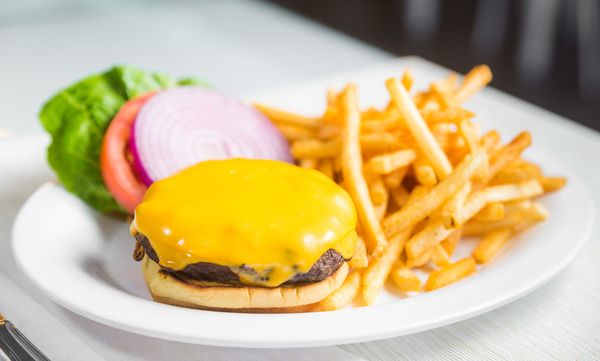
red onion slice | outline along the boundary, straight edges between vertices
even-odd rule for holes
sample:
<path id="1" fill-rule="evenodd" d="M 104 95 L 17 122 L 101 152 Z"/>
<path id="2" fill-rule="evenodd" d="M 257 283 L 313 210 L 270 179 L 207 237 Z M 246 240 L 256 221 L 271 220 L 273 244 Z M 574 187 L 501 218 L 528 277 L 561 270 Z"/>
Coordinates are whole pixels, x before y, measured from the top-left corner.
<path id="1" fill-rule="evenodd" d="M 133 125 L 130 141 L 130 150 L 134 157 L 134 166 L 143 181 L 148 185 L 157 180 L 167 177 L 184 168 L 205 160 L 236 158 L 270 159 L 293 162 L 287 142 L 272 123 L 260 113 L 249 106 L 235 99 L 215 91 L 192 87 L 180 87 L 162 91 L 147 101 L 141 109 Z"/>

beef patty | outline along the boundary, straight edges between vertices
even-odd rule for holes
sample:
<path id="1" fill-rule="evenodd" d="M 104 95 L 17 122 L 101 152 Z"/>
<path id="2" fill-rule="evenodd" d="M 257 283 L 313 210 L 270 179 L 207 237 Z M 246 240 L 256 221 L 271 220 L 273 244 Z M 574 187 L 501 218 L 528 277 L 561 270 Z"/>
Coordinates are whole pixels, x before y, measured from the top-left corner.
<path id="1" fill-rule="evenodd" d="M 242 285 L 238 276 L 227 266 L 204 262 L 199 262 L 187 265 L 183 270 L 174 270 L 168 267 L 160 266 L 163 271 L 183 280 L 190 279 L 195 280 L 216 282 L 233 285 Z M 341 266 L 345 260 L 341 254 L 330 248 L 324 253 L 308 272 L 304 273 L 298 273 L 291 279 L 283 283 L 286 285 L 308 283 L 321 281 L 325 279 L 335 272 Z M 142 247 L 146 255 L 159 265 L 159 258 L 146 236 L 139 232 L 135 237 Z M 251 267 L 244 265 L 240 265 L 240 271 L 258 275 Z"/>

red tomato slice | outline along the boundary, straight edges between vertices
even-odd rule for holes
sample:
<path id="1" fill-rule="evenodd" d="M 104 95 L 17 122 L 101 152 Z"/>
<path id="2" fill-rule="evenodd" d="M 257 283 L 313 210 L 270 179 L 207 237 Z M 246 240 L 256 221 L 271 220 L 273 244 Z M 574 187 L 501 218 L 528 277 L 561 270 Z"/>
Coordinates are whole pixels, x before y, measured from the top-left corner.
<path id="1" fill-rule="evenodd" d="M 140 109 L 143 105 L 155 92 L 151 92 L 130 100 L 124 104 L 111 122 L 105 134 L 101 150 L 100 159 L 101 172 L 105 184 L 110 192 L 121 206 L 130 213 L 133 213 L 134 209 L 141 202 L 147 188 L 138 178 L 134 172 L 128 146 L 132 125 Z"/>

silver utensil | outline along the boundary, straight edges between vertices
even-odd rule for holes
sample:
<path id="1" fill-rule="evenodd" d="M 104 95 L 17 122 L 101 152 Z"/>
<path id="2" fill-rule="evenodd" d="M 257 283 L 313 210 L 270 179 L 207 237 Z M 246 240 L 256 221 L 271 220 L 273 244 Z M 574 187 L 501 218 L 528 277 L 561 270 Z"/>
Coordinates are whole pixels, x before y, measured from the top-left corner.
<path id="1" fill-rule="evenodd" d="M 50 361 L 47 357 L 30 342 L 11 322 L 7 320 L 0 314 L 0 359 L 10 361 Z"/>

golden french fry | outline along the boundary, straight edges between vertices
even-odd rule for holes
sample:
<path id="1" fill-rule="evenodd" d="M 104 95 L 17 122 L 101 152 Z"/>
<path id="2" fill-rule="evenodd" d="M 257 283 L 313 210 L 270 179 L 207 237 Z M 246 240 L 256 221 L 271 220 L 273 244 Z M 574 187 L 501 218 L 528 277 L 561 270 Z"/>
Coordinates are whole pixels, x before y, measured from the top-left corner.
<path id="1" fill-rule="evenodd" d="M 431 110 L 427 112 L 420 112 L 425 120 L 430 126 L 435 124 L 442 123 L 460 123 L 461 121 L 470 119 L 474 117 L 474 113 L 462 108 L 456 107 L 452 107 L 444 109 Z"/>
<path id="2" fill-rule="evenodd" d="M 461 85 L 455 94 L 455 98 L 460 104 L 478 91 L 485 87 L 492 79 L 492 73 L 487 65 L 480 65 L 473 68 L 470 72 L 466 74 Z"/>
<path id="3" fill-rule="evenodd" d="M 413 84 L 414 83 L 414 79 L 410 70 L 406 69 L 403 74 L 401 81 L 402 84 L 407 91 L 410 91 Z"/>
<path id="4" fill-rule="evenodd" d="M 465 203 L 472 189 L 471 182 L 466 182 L 448 201 L 443 205 L 441 216 L 443 223 L 446 228 L 454 228 L 455 226 L 453 223 L 455 215 Z"/>
<path id="5" fill-rule="evenodd" d="M 386 201 L 388 197 L 388 193 L 386 188 L 380 175 L 371 175 L 366 178 L 372 203 L 375 205 L 380 205 Z"/>
<path id="6" fill-rule="evenodd" d="M 468 120 L 464 120 L 459 123 L 459 127 L 458 127 L 460 134 L 463 138 L 470 152 L 473 153 L 479 150 L 480 146 L 480 139 L 477 133 L 473 124 Z"/>
<path id="7" fill-rule="evenodd" d="M 474 259 L 469 257 L 449 265 L 439 270 L 437 270 L 431 273 L 425 285 L 425 291 L 432 291 L 448 285 L 466 277 L 476 272 L 476 264 Z"/>
<path id="8" fill-rule="evenodd" d="M 399 257 L 407 238 L 409 237 L 411 230 L 408 229 L 401 232 L 389 240 L 389 244 L 388 245 L 379 256 L 371 260 L 369 265 L 364 271 L 362 279 L 363 287 L 362 291 L 363 301 L 368 305 L 372 303 L 379 293 L 390 273 L 392 267 L 394 263 Z"/>
<path id="9" fill-rule="evenodd" d="M 311 139 L 315 137 L 315 133 L 314 129 L 299 125 L 295 124 L 279 123 L 280 124 L 275 124 L 278 129 L 284 136 L 288 141 L 294 141 L 307 139 Z"/>
<path id="10" fill-rule="evenodd" d="M 441 268 L 445 267 L 450 264 L 450 257 L 449 255 L 443 246 L 439 243 L 434 246 L 431 256 L 431 261 L 437 266 Z"/>
<path id="11" fill-rule="evenodd" d="M 386 81 L 386 85 L 394 104 L 402 114 L 402 118 L 413 136 L 421 151 L 432 165 L 439 179 L 445 179 L 452 171 L 452 166 L 447 157 L 435 139 L 409 95 L 404 87 L 400 86 L 396 79 L 392 78 Z"/>
<path id="12" fill-rule="evenodd" d="M 475 260 L 479 263 L 486 263 L 493 259 L 497 255 L 500 250 L 507 242 L 510 238 L 512 234 L 512 230 L 507 228 L 503 228 L 489 232 L 479 242 L 472 255 Z"/>
<path id="13" fill-rule="evenodd" d="M 417 180 L 421 185 L 428 186 L 434 186 L 437 182 L 437 178 L 434 170 L 432 166 L 428 164 L 421 162 L 416 162 L 413 166 L 414 173 Z"/>
<path id="14" fill-rule="evenodd" d="M 444 240 L 440 243 L 444 248 L 449 256 L 453 256 L 452 255 L 461 238 L 462 234 L 462 229 L 459 228 L 454 231 Z"/>
<path id="15" fill-rule="evenodd" d="M 317 138 L 318 138 L 322 140 L 330 140 L 339 136 L 341 129 L 339 128 L 341 127 L 336 124 L 325 124 L 317 130 Z"/>
<path id="16" fill-rule="evenodd" d="M 376 214 L 371 201 L 368 188 L 362 172 L 363 168 L 361 150 L 359 140 L 360 118 L 356 96 L 356 90 L 354 86 L 348 86 L 343 91 L 342 96 L 344 119 L 344 127 L 342 133 L 342 171 L 346 187 L 350 194 L 356 206 L 362 232 L 363 238 L 370 253 L 377 254 L 381 252 L 387 244 L 386 238 Z"/>
<path id="17" fill-rule="evenodd" d="M 408 165 L 415 159 L 416 155 L 415 151 L 411 149 L 407 149 L 377 156 L 370 159 L 366 164 L 365 168 L 372 172 L 380 174 L 388 174 L 392 172 Z"/>
<path id="18" fill-rule="evenodd" d="M 430 92 L 435 98 L 440 106 L 441 109 L 445 109 L 447 108 L 454 107 L 458 104 L 453 94 L 440 86 L 436 83 L 433 83 L 430 88 Z"/>
<path id="19" fill-rule="evenodd" d="M 504 218 L 498 221 L 490 222 L 485 222 L 471 221 L 465 224 L 463 228 L 463 234 L 466 236 L 481 236 L 494 230 L 508 228 L 516 232 L 528 227 L 540 221 L 545 220 L 548 216 L 547 210 L 540 204 L 536 202 L 527 201 L 508 205 L 510 204 L 505 205 L 506 210 Z"/>
<path id="20" fill-rule="evenodd" d="M 496 174 L 510 162 L 519 157 L 522 152 L 531 144 L 531 137 L 529 132 L 522 132 L 509 143 L 491 155 L 489 161 L 489 167 L 487 177 L 487 181 L 491 180 Z"/>
<path id="21" fill-rule="evenodd" d="M 505 202 L 514 201 L 536 196 L 543 193 L 541 185 L 535 180 L 522 183 L 491 186 L 471 194 L 464 205 L 460 209 L 449 215 L 449 219 L 444 220 L 444 226 L 450 226 L 450 229 L 460 227 L 482 210 L 487 204 L 497 202 Z"/>
<path id="22" fill-rule="evenodd" d="M 472 218 L 476 221 L 486 222 L 495 221 L 503 219 L 505 214 L 505 208 L 503 203 L 497 202 L 488 203 L 488 204 Z"/>
<path id="23" fill-rule="evenodd" d="M 493 185 L 498 184 L 503 184 L 510 183 L 521 182 L 529 180 L 538 179 L 542 176 L 540 170 L 534 167 L 511 167 L 507 166 L 501 170 L 490 180 L 489 184 Z"/>
<path id="24" fill-rule="evenodd" d="M 312 128 L 318 128 L 321 123 L 320 119 L 307 117 L 278 109 L 263 104 L 257 103 L 253 103 L 254 107 L 262 113 L 274 123 L 283 123 L 299 125 Z"/>
<path id="25" fill-rule="evenodd" d="M 537 179 L 524 182 L 491 186 L 484 189 L 486 201 L 489 202 L 506 202 L 519 200 L 521 199 L 535 197 L 543 194 L 543 188 Z"/>
<path id="26" fill-rule="evenodd" d="M 390 273 L 390 277 L 395 286 L 401 291 L 406 292 L 419 292 L 422 286 L 421 281 L 417 275 L 410 269 L 405 266 L 402 262 L 398 260 L 394 265 Z"/>
<path id="27" fill-rule="evenodd" d="M 422 266 L 429 262 L 433 253 L 433 248 L 432 248 L 427 251 L 421 255 L 415 258 L 413 258 L 407 257 L 406 262 L 406 266 L 411 269 L 413 268 Z"/>
<path id="28" fill-rule="evenodd" d="M 340 141 L 337 139 L 327 141 L 323 141 L 316 139 L 307 139 L 303 140 L 299 140 L 292 143 L 291 150 L 293 157 L 297 159 L 302 158 L 327 158 L 336 156 L 339 152 L 340 146 Z"/>
<path id="29" fill-rule="evenodd" d="M 303 158 L 299 160 L 299 166 L 303 168 L 310 169 L 316 169 L 318 165 L 318 160 L 313 158 Z"/>
<path id="30" fill-rule="evenodd" d="M 476 171 L 487 158 L 486 152 L 480 151 L 471 156 L 467 156 L 448 177 L 440 182 L 417 202 L 413 203 L 410 207 L 406 206 L 384 219 L 383 224 L 386 235 L 390 236 L 396 234 L 402 230 L 411 227 L 415 225 L 440 206 L 463 186 L 467 182 L 468 182 Z"/>
<path id="31" fill-rule="evenodd" d="M 361 148 L 364 153 L 375 153 L 390 152 L 398 150 L 407 149 L 408 145 L 399 138 L 398 136 L 391 133 L 382 131 L 383 132 L 374 132 L 372 133 L 360 134 L 360 138 Z"/>
<path id="32" fill-rule="evenodd" d="M 562 177 L 549 177 L 541 176 L 543 177 L 538 178 L 538 180 L 546 193 L 556 191 L 560 189 L 566 185 L 566 178 Z"/>
<path id="33" fill-rule="evenodd" d="M 317 167 L 317 169 L 328 177 L 332 179 L 334 179 L 333 159 L 329 158 L 324 158 L 319 161 L 318 169 Z"/>
<path id="34" fill-rule="evenodd" d="M 383 176 L 383 181 L 385 185 L 388 190 L 392 190 L 398 188 L 401 184 L 408 170 L 408 167 L 402 167 L 400 168 L 395 170 Z"/>
<path id="35" fill-rule="evenodd" d="M 366 246 L 363 239 L 359 237 L 357 241 L 353 255 L 349 262 L 349 266 L 353 269 L 357 269 L 364 268 L 368 266 L 368 257 L 367 253 Z"/>
<path id="36" fill-rule="evenodd" d="M 383 182 L 382 177 L 378 175 L 373 175 L 369 177 L 367 182 L 369 189 L 370 196 L 374 207 L 377 219 L 380 220 L 384 217 L 387 210 L 388 203 L 389 197 L 389 193 Z"/>
<path id="37" fill-rule="evenodd" d="M 433 220 L 421 230 L 413 235 L 406 243 L 405 250 L 407 257 L 412 258 L 417 258 L 432 249 L 440 242 L 448 237 L 454 230 L 453 228 L 447 229 L 444 225 L 441 219 Z"/>
<path id="38" fill-rule="evenodd" d="M 483 135 L 480 140 L 481 144 L 482 147 L 489 153 L 490 153 L 496 150 L 496 149 L 500 143 L 501 139 L 499 134 L 496 130 L 492 130 Z"/>
<path id="39" fill-rule="evenodd" d="M 358 294 L 359 294 L 361 282 L 361 272 L 354 269 L 347 277 L 339 288 L 319 303 L 320 309 L 325 311 L 341 309 L 351 304 Z"/>
<path id="40" fill-rule="evenodd" d="M 390 190 L 390 194 L 395 203 L 398 207 L 399 208 L 403 207 L 407 202 L 409 197 L 409 193 L 408 192 L 404 186 L 401 185 L 396 188 Z"/>

